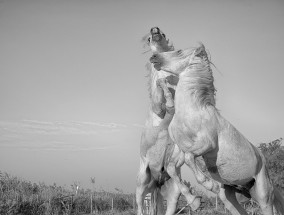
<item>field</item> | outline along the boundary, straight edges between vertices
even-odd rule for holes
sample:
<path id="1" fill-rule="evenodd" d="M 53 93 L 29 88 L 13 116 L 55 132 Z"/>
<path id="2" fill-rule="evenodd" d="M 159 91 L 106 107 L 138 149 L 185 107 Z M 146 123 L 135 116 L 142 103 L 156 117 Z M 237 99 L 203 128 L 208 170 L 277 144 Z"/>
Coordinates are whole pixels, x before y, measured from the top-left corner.
<path id="1" fill-rule="evenodd" d="M 133 210 L 134 194 L 112 193 L 103 191 L 97 192 L 92 192 L 89 188 L 88 190 L 80 189 L 76 190 L 73 184 L 70 189 L 55 185 L 45 185 L 43 182 L 38 184 L 29 182 L 14 176 L 0 172 L 0 214 L 3 215 L 25 214 L 30 215 L 46 215 L 85 214 L 89 214 L 91 211 L 91 207 L 94 212 L 102 214 L 103 213 L 111 214 L 116 213 L 131 214 L 130 212 L 125 213 L 125 211 L 129 211 Z"/>
<path id="2" fill-rule="evenodd" d="M 0 215 L 13 215 L 17 214 L 22 215 L 66 215 L 73 214 L 80 215 L 91 214 L 91 207 L 93 214 L 108 215 L 134 215 L 136 207 L 135 198 L 135 194 L 126 194 L 114 192 L 112 193 L 103 191 L 97 192 L 92 192 L 89 188 L 88 190 L 80 189 L 76 190 L 76 185 L 72 185 L 70 190 L 54 184 L 49 186 L 42 183 L 38 184 L 29 182 L 6 173 L 0 173 Z M 216 199 L 207 197 L 202 193 L 196 193 L 193 187 L 191 191 L 199 195 L 203 196 L 203 204 L 200 210 L 190 214 L 226 214 L 223 204 L 218 199 L 218 210 L 215 210 L 216 206 Z M 181 195 L 179 202 L 177 211 L 187 204 Z M 186 208 L 180 213 L 182 214 L 189 213 L 188 208 Z"/>
<path id="3" fill-rule="evenodd" d="M 64 187 L 58 186 L 54 183 L 53 185 L 47 185 L 43 183 L 33 183 L 8 174 L 0 171 L 0 215 L 7 215 L 67 215 L 92 214 L 111 215 L 115 214 L 120 215 L 134 215 L 136 209 L 135 194 L 126 194 L 119 190 L 116 192 L 94 191 L 90 189 L 79 189 L 74 183 L 69 190 Z M 284 184 L 284 148 L 281 146 L 282 138 L 267 144 L 260 144 L 260 148 L 267 159 L 267 165 L 270 176 L 275 186 L 280 189 L 283 196 Z M 210 214 L 229 214 L 220 200 L 215 198 L 210 198 L 194 189 L 194 187 L 190 187 L 193 194 L 202 196 L 203 205 L 197 212 L 191 212 L 191 214 L 199 214 L 203 215 Z M 250 214 L 261 214 L 258 206 L 254 201 L 249 201 L 243 204 Z M 182 195 L 179 200 L 177 211 L 183 207 L 186 203 Z M 181 213 L 189 213 L 188 208 L 186 208 Z M 185 181 L 188 186 L 191 184 Z"/>

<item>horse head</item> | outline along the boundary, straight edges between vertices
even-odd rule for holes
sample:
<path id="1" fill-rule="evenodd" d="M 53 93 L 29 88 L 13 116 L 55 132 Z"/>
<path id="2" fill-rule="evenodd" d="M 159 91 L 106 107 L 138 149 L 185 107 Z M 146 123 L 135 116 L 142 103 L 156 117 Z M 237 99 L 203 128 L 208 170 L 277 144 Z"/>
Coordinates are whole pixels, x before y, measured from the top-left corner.
<path id="1" fill-rule="evenodd" d="M 165 33 L 164 33 L 158 27 L 154 27 L 152 28 L 151 28 L 149 33 L 142 38 L 142 42 L 144 42 L 147 47 L 149 47 L 152 52 L 153 53 L 157 53 L 170 51 L 174 50 L 174 48 L 173 46 L 166 37 Z"/>
<path id="2" fill-rule="evenodd" d="M 188 49 L 159 53 L 155 53 L 151 56 L 150 61 L 153 65 L 156 70 L 163 70 L 170 73 L 177 75 L 178 75 L 188 68 L 191 64 L 197 63 L 205 58 L 208 59 L 208 57 L 205 48 L 203 44 L 200 45 L 200 46 L 194 49 Z"/>

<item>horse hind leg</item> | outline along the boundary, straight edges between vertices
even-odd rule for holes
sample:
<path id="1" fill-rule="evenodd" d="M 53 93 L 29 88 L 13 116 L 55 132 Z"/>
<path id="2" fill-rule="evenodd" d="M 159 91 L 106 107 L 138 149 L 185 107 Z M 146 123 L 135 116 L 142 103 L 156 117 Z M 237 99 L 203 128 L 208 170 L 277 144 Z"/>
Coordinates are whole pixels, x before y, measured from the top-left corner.
<path id="1" fill-rule="evenodd" d="M 255 178 L 255 183 L 253 187 L 251 188 L 250 193 L 253 199 L 255 199 L 258 203 L 264 215 L 273 215 L 273 204 L 275 196 L 274 195 L 274 188 L 272 183 L 268 175 L 268 173 L 264 164 L 263 164 L 262 168 Z"/>
<path id="2" fill-rule="evenodd" d="M 148 186 L 150 182 L 151 178 L 150 171 L 147 164 L 141 158 L 140 164 L 140 168 L 137 177 L 136 195 L 137 211 L 137 215 L 143 215 L 143 207 L 145 196 L 148 190 Z"/>
<path id="3" fill-rule="evenodd" d="M 164 215 L 171 215 L 175 214 L 176 209 L 178 200 L 181 193 L 178 186 L 172 178 L 165 182 L 165 183 L 161 188 L 161 193 L 163 197 L 167 202 L 167 207 L 166 214 Z"/>
<path id="4" fill-rule="evenodd" d="M 222 201 L 227 209 L 231 212 L 232 215 L 248 215 L 244 208 L 239 204 L 236 198 L 236 193 L 235 188 L 232 187 L 228 185 L 222 185 L 222 186 L 220 189 L 219 196 Z"/>

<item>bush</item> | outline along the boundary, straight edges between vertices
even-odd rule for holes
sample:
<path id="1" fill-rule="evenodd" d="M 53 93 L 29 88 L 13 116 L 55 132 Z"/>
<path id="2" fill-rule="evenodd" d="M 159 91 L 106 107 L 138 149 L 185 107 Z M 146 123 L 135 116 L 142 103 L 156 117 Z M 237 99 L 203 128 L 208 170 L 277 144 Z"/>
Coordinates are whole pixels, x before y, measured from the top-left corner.
<path id="1" fill-rule="evenodd" d="M 93 205 L 95 205 L 96 210 L 100 212 L 111 210 L 111 206 L 109 201 L 105 199 L 100 198 L 98 199 L 93 200 Z"/>
<path id="2" fill-rule="evenodd" d="M 284 149 L 282 145 L 282 138 L 280 138 L 268 143 L 261 143 L 259 147 L 266 158 L 268 171 L 269 171 L 269 175 L 273 182 L 273 184 L 283 192 L 284 190 Z"/>
<path id="3" fill-rule="evenodd" d="M 131 204 L 125 199 L 121 197 L 117 197 L 119 198 L 115 198 L 114 201 L 114 208 L 119 211 L 123 211 L 128 210 L 132 208 L 133 208 Z"/>

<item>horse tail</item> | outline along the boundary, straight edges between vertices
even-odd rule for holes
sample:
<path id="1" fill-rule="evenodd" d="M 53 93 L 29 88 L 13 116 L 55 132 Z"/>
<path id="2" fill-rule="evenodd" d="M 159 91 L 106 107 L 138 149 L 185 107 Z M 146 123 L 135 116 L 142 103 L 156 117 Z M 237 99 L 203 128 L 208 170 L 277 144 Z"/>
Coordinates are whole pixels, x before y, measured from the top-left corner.
<path id="1" fill-rule="evenodd" d="M 150 210 L 150 215 L 163 215 L 164 213 L 164 209 L 163 200 L 164 200 L 161 194 L 160 189 L 160 188 L 156 186 L 151 193 L 151 197 Z"/>
<path id="2" fill-rule="evenodd" d="M 275 211 L 276 209 L 277 214 L 279 214 L 284 215 L 284 199 L 279 191 L 280 190 L 274 189 L 274 197 L 273 204 Z"/>

